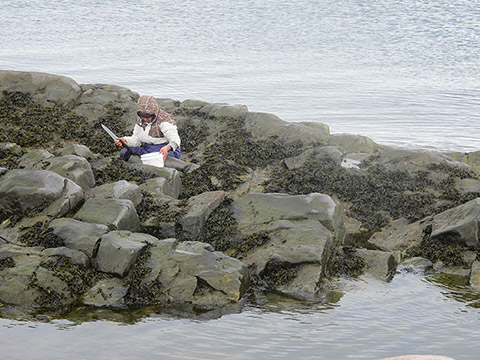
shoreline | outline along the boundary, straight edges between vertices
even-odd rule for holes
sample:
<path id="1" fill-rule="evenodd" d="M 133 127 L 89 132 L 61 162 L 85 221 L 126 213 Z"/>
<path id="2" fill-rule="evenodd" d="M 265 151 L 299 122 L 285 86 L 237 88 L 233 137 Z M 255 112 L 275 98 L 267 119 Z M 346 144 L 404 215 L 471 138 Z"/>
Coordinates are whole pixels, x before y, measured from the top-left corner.
<path id="1" fill-rule="evenodd" d="M 45 73 L 0 72 L 0 112 L 5 130 L 0 139 L 0 235 L 7 240 L 0 248 L 0 273 L 5 285 L 0 285 L 0 302 L 30 308 L 126 308 L 153 305 L 181 307 L 187 313 L 239 310 L 247 297 L 267 293 L 316 302 L 339 277 L 354 278 L 367 275 L 388 283 L 400 267 L 452 278 L 475 289 L 480 286 L 480 261 L 476 234 L 480 212 L 480 152 L 448 155 L 425 150 L 405 150 L 380 145 L 365 136 L 330 133 L 328 125 L 310 122 L 288 123 L 270 113 L 250 112 L 245 105 L 219 104 L 196 100 L 157 99 L 160 107 L 174 115 L 182 138 L 182 160 L 168 159 L 164 169 L 141 164 L 133 156 L 130 162 L 119 161 L 115 147 L 99 126 L 104 123 L 117 134 L 124 134 L 132 128 L 138 94 L 126 88 L 104 84 L 77 84 L 73 79 Z"/>

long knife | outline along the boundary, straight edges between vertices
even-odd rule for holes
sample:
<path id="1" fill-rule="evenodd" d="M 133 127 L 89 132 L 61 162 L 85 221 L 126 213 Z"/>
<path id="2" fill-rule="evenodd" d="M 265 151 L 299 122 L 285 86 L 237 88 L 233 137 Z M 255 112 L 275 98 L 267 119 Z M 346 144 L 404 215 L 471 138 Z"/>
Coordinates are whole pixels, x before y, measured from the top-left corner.
<path id="1" fill-rule="evenodd" d="M 118 141 L 117 140 L 121 142 L 130 153 L 131 151 L 129 147 L 125 142 L 121 140 L 109 129 L 105 126 L 106 125 L 101 124 L 102 127 L 107 133 L 114 141 Z"/>

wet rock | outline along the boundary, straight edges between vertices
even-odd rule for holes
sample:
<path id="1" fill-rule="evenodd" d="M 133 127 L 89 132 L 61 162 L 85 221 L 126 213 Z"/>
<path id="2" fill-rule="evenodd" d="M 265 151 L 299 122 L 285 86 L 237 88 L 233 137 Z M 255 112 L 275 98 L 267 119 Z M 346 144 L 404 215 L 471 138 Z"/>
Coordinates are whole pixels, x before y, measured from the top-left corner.
<path id="1" fill-rule="evenodd" d="M 226 196 L 226 192 L 220 191 L 215 192 L 207 192 L 190 198 L 187 212 L 186 215 L 181 218 L 180 223 L 182 225 L 183 233 L 186 239 L 191 240 L 196 240 L 202 230 L 205 223 L 209 215 L 222 203 Z"/>
<path id="2" fill-rule="evenodd" d="M 187 99 L 183 101 L 182 101 L 180 105 L 181 108 L 190 111 L 198 111 L 205 106 L 210 105 L 210 103 L 204 101 L 191 99 Z"/>
<path id="3" fill-rule="evenodd" d="M 200 114 L 204 114 L 208 116 L 220 118 L 222 117 L 233 118 L 237 119 L 238 118 L 245 118 L 248 111 L 247 105 L 233 105 L 222 103 L 210 103 L 212 104 L 207 104 L 200 108 L 199 111 Z"/>
<path id="4" fill-rule="evenodd" d="M 279 137 L 282 140 L 296 141 L 301 141 L 305 144 L 307 144 L 325 140 L 328 136 L 324 129 L 309 126 L 299 123 L 291 123 L 284 121 L 277 116 L 273 114 L 257 112 L 248 112 L 245 119 L 245 126 L 247 130 L 251 132 L 254 137 L 264 139 L 271 136 Z"/>
<path id="5" fill-rule="evenodd" d="M 334 247 L 344 243 L 346 238 L 346 232 L 343 222 L 343 208 L 328 196 L 314 193 L 307 195 L 293 196 L 282 194 L 267 194 L 251 193 L 233 201 L 233 217 L 237 220 L 240 232 L 244 237 L 241 243 L 235 247 L 241 251 L 240 257 L 244 263 L 273 288 L 287 295 L 303 298 L 311 298 L 318 292 L 320 283 L 324 276 L 328 259 L 332 253 Z"/>
<path id="6" fill-rule="evenodd" d="M 470 285 L 474 288 L 478 290 L 480 290 L 480 261 L 476 260 L 472 263 L 471 269 L 470 280 Z"/>
<path id="7" fill-rule="evenodd" d="M 7 213 L 14 214 L 25 214 L 35 212 L 44 214 L 48 216 L 56 217 L 63 216 L 75 207 L 82 200 L 84 195 L 82 189 L 77 185 L 71 181 L 51 171 L 37 170 L 17 169 L 8 172 L 0 181 L 0 208 Z"/>
<path id="8" fill-rule="evenodd" d="M 165 178 L 168 182 L 168 186 L 166 186 L 170 195 L 168 195 L 177 198 L 181 192 L 182 186 L 181 178 L 179 172 L 175 169 L 166 167 L 162 168 L 157 167 L 148 165 L 136 164 L 129 164 L 129 166 L 133 168 L 141 171 L 152 176 L 152 178 L 155 177 Z"/>
<path id="9" fill-rule="evenodd" d="M 35 150 L 25 153 L 19 160 L 18 166 L 21 168 L 32 168 L 43 161 L 53 157 L 55 156 L 46 150 L 38 149 L 39 150 Z"/>
<path id="10" fill-rule="evenodd" d="M 308 122 L 302 121 L 304 122 L 299 122 L 299 124 L 303 125 L 309 128 L 322 131 L 326 135 L 330 135 L 330 129 L 328 125 L 323 123 L 317 122 Z"/>
<path id="11" fill-rule="evenodd" d="M 139 219 L 132 201 L 125 199 L 102 199 L 92 198 L 87 200 L 80 210 L 77 213 L 74 218 L 82 221 L 97 224 L 103 224 L 114 230 L 121 230 L 138 231 L 140 224 Z"/>
<path id="12" fill-rule="evenodd" d="M 285 164 L 289 170 L 297 169 L 298 168 L 304 166 L 307 161 L 315 159 L 316 160 L 325 159 L 339 165 L 341 164 L 343 155 L 336 147 L 330 146 L 324 146 L 326 147 L 321 147 L 314 150 L 310 149 L 301 154 L 301 155 L 285 159 Z"/>
<path id="13" fill-rule="evenodd" d="M 66 156 L 47 158 L 42 164 L 42 168 L 46 170 L 55 172 L 64 177 L 70 179 L 85 190 L 87 190 L 95 186 L 95 180 L 91 165 L 85 158 L 74 155 L 64 155 Z"/>
<path id="14" fill-rule="evenodd" d="M 121 180 L 114 183 L 110 183 L 99 186 L 91 189 L 87 191 L 85 195 L 86 199 L 92 198 L 103 199 L 126 199 L 131 200 L 135 207 L 139 205 L 143 198 L 140 188 L 138 185 L 128 182 L 124 180 Z"/>
<path id="15" fill-rule="evenodd" d="M 0 95 L 3 90 L 24 92 L 32 94 L 35 100 L 41 103 L 57 102 L 70 103 L 77 99 L 81 95 L 81 90 L 79 86 L 73 79 L 63 76 L 37 72 L 5 71 L 0 71 Z"/>
<path id="16" fill-rule="evenodd" d="M 26 306 L 36 306 L 36 300 L 40 295 L 38 291 L 30 286 L 32 278 L 42 259 L 40 252 L 42 249 L 22 247 L 8 244 L 0 246 L 0 262 L 5 264 L 9 258 L 12 266 L 0 268 L 0 302 L 13 305 Z"/>
<path id="17" fill-rule="evenodd" d="M 343 134 L 337 134 L 331 135 L 328 139 L 328 143 L 337 147 L 344 153 L 352 153 L 357 152 L 370 153 L 374 153 L 380 150 L 381 146 L 375 143 L 374 141 L 367 137 L 359 135 Z"/>
<path id="18" fill-rule="evenodd" d="M 355 255 L 363 259 L 366 265 L 365 270 L 366 273 L 380 279 L 388 280 L 392 278 L 397 266 L 395 259 L 392 253 L 381 251 L 376 250 L 356 249 Z"/>
<path id="19" fill-rule="evenodd" d="M 463 243 L 470 246 L 478 247 L 478 220 L 480 216 L 480 197 L 464 204 L 446 211 L 435 216 L 433 220 L 432 229 L 432 239 L 449 237 L 451 241 Z"/>
<path id="20" fill-rule="evenodd" d="M 114 231 L 102 236 L 97 255 L 95 260 L 100 271 L 115 274 L 123 277 L 130 269 L 136 260 L 145 249 L 147 245 L 146 243 L 142 241 L 148 235 L 142 234 L 137 234 L 126 231 Z"/>
<path id="21" fill-rule="evenodd" d="M 391 222 L 390 224 L 381 231 L 372 235 L 368 242 L 385 251 L 403 251 L 411 247 L 419 245 L 422 240 L 425 227 L 429 224 L 432 218 L 428 218 L 412 223 L 408 220 L 404 218 L 400 218 Z"/>
<path id="22" fill-rule="evenodd" d="M 159 194 L 163 194 L 169 196 L 173 198 L 178 198 L 178 187 L 174 185 L 172 190 L 172 183 L 167 180 L 167 179 L 159 177 L 160 178 L 155 178 L 148 180 L 144 183 L 140 185 L 140 190 L 150 193 L 153 196 L 158 196 Z"/>
<path id="23" fill-rule="evenodd" d="M 89 258 L 83 252 L 72 249 L 65 247 L 60 247 L 56 248 L 49 248 L 42 251 L 42 256 L 51 257 L 53 258 L 58 257 L 62 257 L 67 258 L 70 263 L 76 265 L 80 266 L 85 267 L 89 265 Z"/>
<path id="24" fill-rule="evenodd" d="M 75 155 L 89 160 L 97 158 L 97 155 L 93 154 L 87 146 L 78 144 L 72 144 L 56 151 L 55 152 L 56 156 L 60 156 Z"/>
<path id="25" fill-rule="evenodd" d="M 424 274 L 428 270 L 432 269 L 433 265 L 431 261 L 425 258 L 419 257 L 414 257 L 405 260 L 400 263 L 398 267 L 400 271 L 404 270 L 404 271 L 416 273 L 420 274 Z"/>
<path id="26" fill-rule="evenodd" d="M 94 255 L 94 251 L 98 242 L 102 235 L 106 234 L 110 229 L 105 225 L 84 222 L 69 218 L 59 218 L 61 219 L 56 219 L 50 223 L 50 228 L 52 228 L 55 235 L 60 237 L 64 242 L 65 247 L 75 250 L 81 251 L 91 257 Z"/>
<path id="27" fill-rule="evenodd" d="M 117 278 L 99 280 L 95 285 L 84 294 L 82 298 L 82 303 L 86 305 L 98 307 L 119 308 L 125 308 L 126 306 L 124 298 L 127 294 L 129 288 L 123 284 L 122 280 Z"/>
<path id="28" fill-rule="evenodd" d="M 159 242 L 156 246 L 150 249 L 151 256 L 145 266 L 150 270 L 143 281 L 143 286 L 149 286 L 153 283 L 160 283 L 164 292 L 167 296 L 163 301 L 183 302 L 188 301 L 203 307 L 211 308 L 217 306 L 222 306 L 229 303 L 238 301 L 245 293 L 249 285 L 249 274 L 245 265 L 238 260 L 230 257 L 221 252 L 213 251 L 212 247 L 207 244 L 196 242 L 185 242 L 179 243 L 174 239 L 168 239 Z"/>

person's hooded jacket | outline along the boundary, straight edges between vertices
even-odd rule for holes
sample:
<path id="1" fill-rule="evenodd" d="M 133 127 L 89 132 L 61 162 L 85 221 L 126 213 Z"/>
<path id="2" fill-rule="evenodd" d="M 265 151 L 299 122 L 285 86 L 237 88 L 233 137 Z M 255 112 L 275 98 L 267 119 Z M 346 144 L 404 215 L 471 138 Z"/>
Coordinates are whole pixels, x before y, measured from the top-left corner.
<path id="1" fill-rule="evenodd" d="M 156 100 L 153 96 L 142 95 L 137 102 L 137 114 L 140 112 L 143 113 L 154 114 L 155 118 L 153 121 L 147 122 L 137 115 L 136 124 L 134 127 L 132 136 L 128 136 L 124 137 L 128 146 L 133 147 L 140 146 L 145 143 L 154 144 L 160 144 L 167 143 L 172 147 L 172 151 L 175 151 L 180 145 L 180 139 L 175 121 L 170 114 L 160 109 Z"/>

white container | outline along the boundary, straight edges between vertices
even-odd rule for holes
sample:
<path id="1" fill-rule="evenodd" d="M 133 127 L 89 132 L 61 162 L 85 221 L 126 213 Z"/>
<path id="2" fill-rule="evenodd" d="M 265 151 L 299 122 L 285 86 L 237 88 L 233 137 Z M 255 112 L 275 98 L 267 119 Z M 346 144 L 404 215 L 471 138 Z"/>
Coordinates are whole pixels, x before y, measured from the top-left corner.
<path id="1" fill-rule="evenodd" d="M 139 156 L 141 157 L 142 164 L 147 165 L 149 165 L 159 167 L 164 167 L 164 165 L 163 154 L 159 153 L 160 152 L 156 152 L 154 153 L 150 153 Z"/>

